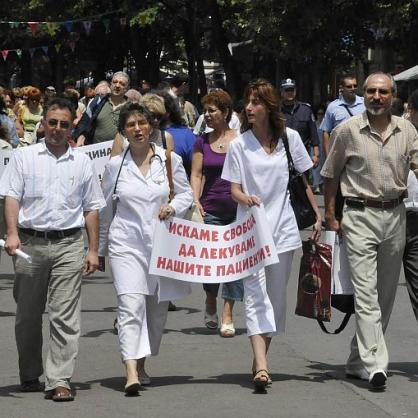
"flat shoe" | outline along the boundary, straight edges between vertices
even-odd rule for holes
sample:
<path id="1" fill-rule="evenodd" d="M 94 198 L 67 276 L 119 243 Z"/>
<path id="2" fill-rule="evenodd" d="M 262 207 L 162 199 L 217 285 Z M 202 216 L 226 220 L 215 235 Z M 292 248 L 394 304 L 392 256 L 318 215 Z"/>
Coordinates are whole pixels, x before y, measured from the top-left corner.
<path id="1" fill-rule="evenodd" d="M 218 327 L 218 316 L 216 313 L 212 315 L 205 311 L 204 318 L 205 326 L 209 329 L 217 329 Z"/>
<path id="2" fill-rule="evenodd" d="M 141 386 L 147 386 L 151 385 L 151 379 L 144 369 L 140 369 L 138 372 L 138 376 Z"/>
<path id="3" fill-rule="evenodd" d="M 40 392 L 44 391 L 44 385 L 39 382 L 39 379 L 31 379 L 33 380 L 23 381 L 21 384 L 21 392 Z"/>
<path id="4" fill-rule="evenodd" d="M 268 371 L 264 369 L 261 369 L 256 371 L 254 376 L 253 381 L 255 392 L 260 393 L 265 393 L 268 385 L 268 381 L 269 377 Z"/>
<path id="5" fill-rule="evenodd" d="M 386 387 L 387 376 L 385 371 L 383 370 L 376 370 L 370 374 L 369 381 L 373 389 L 380 390 L 384 390 Z"/>
<path id="6" fill-rule="evenodd" d="M 134 382 L 129 384 L 126 384 L 124 389 L 127 396 L 133 396 L 138 395 L 140 387 L 140 385 L 139 381 Z"/>
<path id="7" fill-rule="evenodd" d="M 71 390 L 65 387 L 61 386 L 57 386 L 53 391 L 52 400 L 56 402 L 63 402 L 72 401 L 74 400 L 74 396 L 72 394 Z"/>
<path id="8" fill-rule="evenodd" d="M 234 325 L 231 321 L 231 323 L 222 323 L 220 329 L 220 335 L 225 338 L 230 338 L 235 336 L 235 330 Z"/>

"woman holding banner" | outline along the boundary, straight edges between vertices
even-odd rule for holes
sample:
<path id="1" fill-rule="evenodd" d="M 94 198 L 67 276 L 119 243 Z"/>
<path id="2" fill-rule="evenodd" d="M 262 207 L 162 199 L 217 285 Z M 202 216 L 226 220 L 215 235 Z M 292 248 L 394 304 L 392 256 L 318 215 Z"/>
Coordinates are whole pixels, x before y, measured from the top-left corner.
<path id="1" fill-rule="evenodd" d="M 222 169 L 230 142 L 237 136 L 237 132 L 228 126 L 232 113 L 232 100 L 227 92 L 220 90 L 214 90 L 202 98 L 205 122 L 213 131 L 198 138 L 194 144 L 192 162 L 191 184 L 194 196 L 194 202 L 197 206 L 206 224 L 219 225 L 226 225 L 231 223 L 235 220 L 237 204 L 232 200 L 230 183 L 221 178 Z M 234 337 L 235 331 L 232 316 L 233 308 L 235 301 L 243 301 L 243 287 L 242 280 L 222 284 L 222 296 L 224 303 L 220 333 L 222 337 Z M 203 285 L 206 295 L 204 320 L 207 328 L 218 329 L 217 302 L 217 296 L 220 284 L 209 283 Z M 204 177 L 204 183 L 202 189 L 202 181 Z"/>
<path id="2" fill-rule="evenodd" d="M 301 242 L 296 220 L 289 198 L 287 187 L 289 178 L 287 157 L 281 138 L 286 134 L 296 170 L 303 173 L 312 168 L 312 162 L 298 133 L 291 129 L 285 127 L 284 117 L 280 114 L 278 94 L 274 87 L 266 80 L 256 80 L 248 85 L 245 92 L 245 111 L 241 128 L 241 135 L 231 143 L 225 162 L 222 178 L 231 182 L 232 198 L 238 202 L 237 219 L 241 218 L 249 206 L 263 204 L 280 262 L 266 267 L 258 273 L 244 280 L 244 287 L 247 333 L 250 338 L 254 356 L 253 363 L 253 383 L 257 391 L 263 391 L 271 383 L 267 363 L 267 354 L 272 337 L 285 331 L 286 301 L 286 289 L 291 270 L 292 259 L 295 250 L 301 246 Z M 311 189 L 307 188 L 307 194 L 318 218 L 311 237 L 315 240 L 319 238 L 321 229 L 321 217 Z"/>
<path id="3" fill-rule="evenodd" d="M 119 344 L 127 378 L 125 392 L 129 395 L 137 394 L 140 384 L 149 384 L 150 380 L 144 369 L 145 358 L 151 355 L 156 356 L 158 352 L 166 319 L 169 300 L 174 300 L 189 293 L 189 286 L 181 282 L 149 275 L 148 268 L 151 255 L 153 235 L 158 219 L 163 220 L 175 215 L 182 216 L 192 203 L 192 192 L 179 156 L 173 153 L 168 156 L 171 160 L 175 197 L 169 202 L 169 186 L 166 167 L 166 154 L 163 149 L 150 142 L 153 121 L 151 113 L 140 103 L 128 103 L 120 111 L 118 131 L 127 138 L 129 145 L 123 153 L 110 159 L 106 167 L 102 185 L 107 204 L 100 214 L 100 264 L 104 266 L 104 255 L 109 255 L 109 262 L 118 299 Z"/>

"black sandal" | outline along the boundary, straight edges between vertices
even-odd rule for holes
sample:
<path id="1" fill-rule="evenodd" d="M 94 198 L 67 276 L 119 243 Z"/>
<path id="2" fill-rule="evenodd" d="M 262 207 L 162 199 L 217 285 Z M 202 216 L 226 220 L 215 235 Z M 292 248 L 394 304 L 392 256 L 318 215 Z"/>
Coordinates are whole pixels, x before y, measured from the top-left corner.
<path id="1" fill-rule="evenodd" d="M 263 369 L 258 369 L 260 370 L 255 371 L 253 381 L 255 392 L 260 393 L 265 393 L 269 382 L 269 375 L 267 370 Z"/>

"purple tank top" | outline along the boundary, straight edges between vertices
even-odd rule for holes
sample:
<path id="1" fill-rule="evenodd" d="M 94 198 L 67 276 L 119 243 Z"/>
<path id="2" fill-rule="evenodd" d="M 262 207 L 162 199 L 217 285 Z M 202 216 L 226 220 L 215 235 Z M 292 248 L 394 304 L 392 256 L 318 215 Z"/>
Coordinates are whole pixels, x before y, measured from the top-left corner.
<path id="1" fill-rule="evenodd" d="M 232 200 L 231 195 L 231 183 L 222 179 L 221 175 L 226 155 L 225 153 L 214 152 L 210 146 L 207 134 L 206 135 L 203 137 L 198 137 L 194 145 L 194 150 L 203 154 L 203 173 L 205 177 L 205 183 L 200 201 L 205 211 L 209 213 L 224 219 L 232 219 L 236 216 L 237 203 Z"/>

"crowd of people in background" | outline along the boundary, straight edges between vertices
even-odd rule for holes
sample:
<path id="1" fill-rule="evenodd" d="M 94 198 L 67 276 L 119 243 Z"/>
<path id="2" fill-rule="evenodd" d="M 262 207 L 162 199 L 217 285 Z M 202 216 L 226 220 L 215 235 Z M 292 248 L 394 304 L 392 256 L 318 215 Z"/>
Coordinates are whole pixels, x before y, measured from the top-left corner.
<path id="1" fill-rule="evenodd" d="M 346 371 L 348 375 L 368 380 L 375 389 L 385 387 L 388 359 L 383 337 L 394 300 L 388 296 L 383 304 L 375 276 L 364 290 L 363 279 L 370 274 L 359 268 L 356 239 L 366 243 L 370 233 L 381 248 L 379 228 L 383 228 L 373 209 L 395 210 L 387 219 L 397 231 L 396 256 L 399 263 L 395 265 L 391 247 L 386 250 L 393 274 L 387 280 L 393 290 L 403 250 L 405 229 L 398 228 L 404 218 L 401 205 L 407 185 L 412 197 L 407 223 L 408 244 L 404 259 L 408 288 L 416 316 L 418 292 L 414 195 L 418 196 L 418 184 L 413 173 L 408 180 L 401 178 L 410 168 L 418 174 L 418 152 L 417 91 L 413 94 L 407 108 L 395 97 L 396 89 L 392 78 L 382 73 L 369 76 L 363 87 L 364 97 L 359 96 L 356 76 L 346 75 L 340 79 L 338 98 L 314 109 L 308 104 L 297 100 L 296 80 L 285 78 L 277 88 L 261 78 L 248 84 L 242 101 L 235 103 L 224 88 L 212 88 L 197 105 L 187 100 L 187 78 L 176 76 L 153 87 L 143 80 L 138 88 L 133 90 L 129 75 L 121 71 L 113 74 L 112 79 L 85 86 L 82 92 L 70 86 L 58 95 L 53 85 L 42 90 L 32 86 L 12 89 L 0 88 L 0 149 L 31 148 L 31 152 L 19 152 L 8 168 L 0 193 L 6 200 L 6 221 L 9 234 L 5 248 L 12 256 L 21 245 L 29 252 L 41 244 L 34 239 L 72 240 L 75 252 L 80 251 L 80 227 L 87 225 L 92 248 L 84 268 L 87 274 L 104 267 L 104 257 L 108 256 L 117 296 L 118 315 L 116 322 L 121 354 L 126 372 L 125 394 L 132 395 L 152 380 L 145 371 L 145 358 L 158 354 L 168 310 L 176 307 L 171 302 L 188 293 L 188 286 L 148 274 L 154 228 L 157 221 L 183 215 L 191 205 L 196 206 L 205 224 L 226 225 L 241 217 L 248 207 L 263 205 L 280 263 L 269 266 L 251 277 L 222 285 L 223 312 L 219 317 L 217 310 L 218 284 L 204 284 L 205 298 L 203 322 L 208 329 L 219 330 L 221 337 L 234 338 L 233 308 L 236 301 L 244 301 L 247 331 L 253 352 L 252 379 L 256 391 L 263 391 L 271 384 L 267 356 L 272 337 L 285 331 L 287 287 L 294 251 L 302 245 L 288 190 L 288 163 L 284 142 L 290 150 L 296 170 L 310 178 L 305 191 L 317 217 L 310 238 L 316 242 L 320 237 L 323 223 L 314 195 L 325 193 L 327 227 L 340 233 L 344 228 L 349 239 L 349 258 L 355 284 L 357 330 Z M 41 273 L 37 270 L 29 271 L 20 263 L 16 268 L 20 292 L 15 292 L 21 330 L 17 331 L 22 391 L 46 390 L 48 397 L 58 401 L 74 400 L 70 386 L 79 332 L 79 288 L 70 307 L 78 318 L 74 323 L 66 322 L 67 331 L 59 327 L 59 307 L 50 304 L 52 328 L 71 345 L 64 360 L 59 359 L 53 341 L 48 356 L 45 387 L 38 382 L 42 371 L 42 342 L 39 318 L 45 306 L 46 294 L 42 293 L 30 303 L 37 304 L 38 318 L 29 318 L 24 307 L 34 289 L 26 284 L 25 277 Z M 47 225 L 39 216 L 34 220 L 21 213 L 17 200 L 24 208 L 30 198 L 52 199 L 53 188 L 46 196 L 35 183 L 29 193 L 24 193 L 25 187 L 25 157 L 32 165 L 38 151 L 46 167 L 64 159 L 62 173 L 68 173 L 73 148 L 113 140 L 111 158 L 103 176 L 101 197 L 86 159 L 76 161 L 88 175 L 88 202 L 79 201 L 69 213 L 77 217 L 77 222 Z M 383 141 L 396 148 L 392 138 L 403 131 L 403 153 L 385 157 L 402 159 L 404 164 L 376 180 L 376 172 L 362 164 L 358 143 L 368 135 L 372 141 Z M 26 333 L 38 342 L 36 368 L 29 362 Z M 346 199 L 342 229 L 337 212 L 336 196 L 341 192 Z M 381 165 L 375 145 L 370 142 L 370 157 L 377 166 Z M 354 209 L 370 207 L 370 217 L 364 220 Z M 364 179 L 349 176 L 360 169 L 365 170 Z M 40 263 L 51 263 L 44 254 L 36 253 Z M 63 203 L 75 198 L 62 189 Z M 359 234 L 357 222 L 371 225 Z M 376 266 L 370 262 L 370 272 L 376 273 Z M 45 283 L 53 279 L 43 272 Z M 371 305 L 375 311 L 372 316 L 367 310 Z"/>

